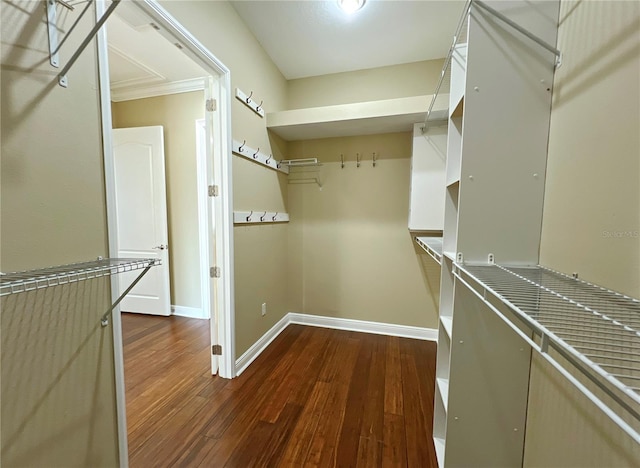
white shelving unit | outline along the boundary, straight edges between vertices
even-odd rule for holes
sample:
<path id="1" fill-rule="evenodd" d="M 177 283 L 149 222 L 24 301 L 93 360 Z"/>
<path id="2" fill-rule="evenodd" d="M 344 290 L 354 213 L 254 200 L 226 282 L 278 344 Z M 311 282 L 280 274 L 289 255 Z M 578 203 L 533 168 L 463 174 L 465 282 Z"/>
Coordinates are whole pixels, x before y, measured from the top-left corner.
<path id="1" fill-rule="evenodd" d="M 446 171 L 441 267 L 440 314 L 434 409 L 434 440 L 439 466 L 521 466 L 523 461 L 531 350 L 513 328 L 531 331 L 518 321 L 513 310 L 504 305 L 497 306 L 509 323 L 505 322 L 458 279 L 461 268 L 470 265 L 491 265 L 495 262 L 526 265 L 537 265 L 542 213 L 547 142 L 551 103 L 550 85 L 553 81 L 556 58 L 545 43 L 556 44 L 559 1 L 482 2 L 473 0 L 467 4 L 442 75 L 450 81 L 449 100 Z"/>
<path id="2" fill-rule="evenodd" d="M 410 190 L 408 224 L 409 231 L 434 231 L 443 232 L 443 221 L 445 174 L 445 162 L 447 150 L 447 129 L 446 120 L 438 125 L 432 125 L 427 131 L 423 132 L 423 123 L 413 124 Z"/>

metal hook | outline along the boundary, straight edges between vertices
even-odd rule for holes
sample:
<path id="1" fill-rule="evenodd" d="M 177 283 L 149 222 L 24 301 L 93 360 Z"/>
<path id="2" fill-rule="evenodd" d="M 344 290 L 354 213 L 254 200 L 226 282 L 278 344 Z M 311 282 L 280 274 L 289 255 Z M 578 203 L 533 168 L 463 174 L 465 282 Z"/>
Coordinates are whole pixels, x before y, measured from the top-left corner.
<path id="1" fill-rule="evenodd" d="M 277 211 L 273 217 L 272 216 L 272 221 L 275 222 L 278 214 L 278 213 Z"/>
<path id="2" fill-rule="evenodd" d="M 251 91 L 249 96 L 246 99 L 246 103 L 248 104 L 250 103 L 253 92 L 254 91 Z"/>
<path id="3" fill-rule="evenodd" d="M 341 156 L 341 168 L 343 169 L 345 165 L 344 162 L 344 157 L 342 153 Z"/>
<path id="4" fill-rule="evenodd" d="M 260 104 L 256 107 L 256 111 L 258 111 L 258 113 L 261 109 L 262 103 L 263 105 L 263 100 L 261 100 Z"/>
<path id="5" fill-rule="evenodd" d="M 243 151 L 243 147 L 245 146 L 246 142 L 246 140 L 243 140 L 243 144 L 241 145 L 240 146 L 238 150 L 241 154 Z"/>
<path id="6" fill-rule="evenodd" d="M 278 169 L 281 167 L 281 163 L 279 160 L 276 165 Z"/>
<path id="7" fill-rule="evenodd" d="M 251 211 L 249 215 L 249 216 L 246 217 L 246 221 L 249 222 L 251 221 L 251 217 L 253 213 L 253 211 Z"/>
<path id="8" fill-rule="evenodd" d="M 266 161 L 266 164 L 269 164 L 272 157 L 272 155 L 271 153 Z"/>
<path id="9" fill-rule="evenodd" d="M 373 166 L 375 169 L 376 165 L 376 154 L 377 153 L 373 152 Z"/>
<path id="10" fill-rule="evenodd" d="M 267 213 L 266 210 L 264 213 L 260 218 L 261 223 L 263 220 L 264 222 L 264 217 L 265 217 Z"/>
<path id="11" fill-rule="evenodd" d="M 357 162 L 357 168 L 361 167 L 360 166 L 360 155 L 358 152 L 356 156 Z"/>
<path id="12" fill-rule="evenodd" d="M 256 159 L 257 159 L 257 156 L 259 152 L 259 147 L 253 155 L 253 158 Z"/>

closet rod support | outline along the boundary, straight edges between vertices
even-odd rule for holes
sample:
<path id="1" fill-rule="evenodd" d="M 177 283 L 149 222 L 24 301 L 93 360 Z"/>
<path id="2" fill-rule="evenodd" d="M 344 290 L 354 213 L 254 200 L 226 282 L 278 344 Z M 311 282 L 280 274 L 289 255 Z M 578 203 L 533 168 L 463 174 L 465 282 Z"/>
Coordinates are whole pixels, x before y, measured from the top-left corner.
<path id="1" fill-rule="evenodd" d="M 61 71 L 58 76 L 58 81 L 60 86 L 67 87 L 67 80 L 66 75 L 87 46 L 91 41 L 119 4 L 121 0 L 113 0 L 112 4 L 108 8 L 102 16 L 96 23 L 86 37 Z"/>
<path id="2" fill-rule="evenodd" d="M 530 39 L 542 47 L 551 52 L 556 56 L 556 67 L 561 66 L 561 52 L 556 48 L 552 46 L 510 19 L 509 18 L 493 8 L 487 5 L 484 1 L 478 0 L 473 0 L 472 3 L 477 5 L 505 23 Z"/>
<path id="3" fill-rule="evenodd" d="M 87 0 L 85 7 L 83 9 L 67 32 L 65 36 L 57 45 L 56 49 L 50 48 L 50 56 L 56 55 L 56 62 L 57 63 L 58 52 L 61 48 L 65 42 L 79 23 L 85 14 L 89 9 L 93 3 L 93 0 Z M 50 36 L 53 33 L 55 39 L 57 42 L 57 31 L 55 23 L 48 23 Z M 48 8 L 53 8 L 55 14 L 55 0 L 51 0 L 51 3 L 48 3 Z M 55 66 L 57 69 L 58 65 L 56 64 Z M 52 44 L 50 40 L 50 46 Z"/>
<path id="4" fill-rule="evenodd" d="M 446 71 L 450 65 L 457 42 L 465 24 L 465 21 L 470 11 L 472 0 L 467 0 L 454 34 L 453 41 L 448 52 L 443 65 L 437 86 L 431 100 L 425 120 L 424 125 L 421 129 L 423 134 L 429 129 L 429 119 L 433 109 L 436 99 L 440 92 L 440 89 L 444 81 L 446 75 Z"/>
<path id="5" fill-rule="evenodd" d="M 103 315 L 101 319 L 101 323 L 102 327 L 106 327 L 109 322 L 109 317 L 112 312 L 119 304 L 124 298 L 135 286 L 145 275 L 149 270 L 156 263 L 152 263 L 147 266 L 144 269 L 130 285 L 118 298 Z"/>

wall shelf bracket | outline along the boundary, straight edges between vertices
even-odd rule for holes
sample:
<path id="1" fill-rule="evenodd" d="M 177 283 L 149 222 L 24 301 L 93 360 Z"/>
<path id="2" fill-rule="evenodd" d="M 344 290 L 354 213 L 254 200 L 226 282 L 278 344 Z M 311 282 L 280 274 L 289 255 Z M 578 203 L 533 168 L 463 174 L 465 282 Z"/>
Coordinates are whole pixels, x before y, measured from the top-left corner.
<path id="1" fill-rule="evenodd" d="M 93 0 L 88 0 L 85 7 L 76 19 L 67 33 L 61 38 L 58 36 L 60 28 L 57 22 L 57 8 L 58 4 L 72 11 L 75 10 L 73 6 L 63 0 L 46 0 L 50 62 L 52 66 L 57 68 L 60 66 L 59 53 L 60 48 L 70 35 L 93 2 Z M 121 0 L 113 0 L 111 4 L 102 16 L 96 23 L 62 69 L 58 75 L 58 81 L 59 85 L 66 88 L 68 84 L 66 75 L 87 46 L 91 41 L 119 4 Z"/>

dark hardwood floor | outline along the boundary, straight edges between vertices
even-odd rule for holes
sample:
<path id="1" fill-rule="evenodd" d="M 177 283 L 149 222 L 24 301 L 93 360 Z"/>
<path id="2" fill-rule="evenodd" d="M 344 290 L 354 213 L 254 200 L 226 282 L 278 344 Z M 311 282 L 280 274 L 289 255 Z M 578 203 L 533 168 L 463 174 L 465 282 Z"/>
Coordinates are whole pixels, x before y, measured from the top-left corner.
<path id="1" fill-rule="evenodd" d="M 289 326 L 239 378 L 228 380 L 210 376 L 208 321 L 184 318 L 123 314 L 126 389 L 130 467 L 200 466 L 269 467 L 335 466 L 344 467 L 424 467 L 437 466 L 431 434 L 435 375 L 436 343 L 416 340 L 295 325 Z"/>

